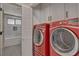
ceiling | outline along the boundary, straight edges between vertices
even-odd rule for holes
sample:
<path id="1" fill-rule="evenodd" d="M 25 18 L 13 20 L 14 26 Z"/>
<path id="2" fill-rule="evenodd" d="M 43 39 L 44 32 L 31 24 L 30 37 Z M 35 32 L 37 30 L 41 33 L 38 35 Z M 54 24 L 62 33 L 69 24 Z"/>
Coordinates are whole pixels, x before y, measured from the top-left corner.
<path id="1" fill-rule="evenodd" d="M 23 6 L 27 7 L 25 6 L 31 7 L 35 7 L 40 3 L 18 3 L 19 5 Z"/>

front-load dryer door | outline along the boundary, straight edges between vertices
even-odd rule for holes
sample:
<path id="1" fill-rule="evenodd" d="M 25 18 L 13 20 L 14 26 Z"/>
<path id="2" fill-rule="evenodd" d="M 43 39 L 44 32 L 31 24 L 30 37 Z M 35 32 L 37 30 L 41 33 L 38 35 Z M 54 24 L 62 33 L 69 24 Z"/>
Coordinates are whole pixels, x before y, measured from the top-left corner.
<path id="1" fill-rule="evenodd" d="M 43 42 L 43 34 L 41 30 L 37 29 L 35 29 L 34 32 L 34 43 L 36 46 L 40 46 Z"/>
<path id="2" fill-rule="evenodd" d="M 53 31 L 51 34 L 50 42 L 52 47 L 56 52 L 57 53 L 60 55 L 69 56 L 75 55 L 78 51 L 79 50 L 78 47 L 79 49 L 78 44 L 78 40 L 76 36 L 71 30 L 64 28 L 58 28 L 54 30 Z"/>

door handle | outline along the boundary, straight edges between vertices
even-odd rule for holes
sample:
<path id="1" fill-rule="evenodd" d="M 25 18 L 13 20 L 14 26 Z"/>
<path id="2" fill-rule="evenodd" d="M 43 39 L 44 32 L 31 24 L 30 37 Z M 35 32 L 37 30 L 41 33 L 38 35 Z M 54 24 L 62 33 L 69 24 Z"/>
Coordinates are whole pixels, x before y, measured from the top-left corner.
<path id="1" fill-rule="evenodd" d="M 2 35 L 2 32 L 0 32 L 0 35 Z"/>
<path id="2" fill-rule="evenodd" d="M 0 8 L 0 11 L 2 11 L 2 8 Z"/>

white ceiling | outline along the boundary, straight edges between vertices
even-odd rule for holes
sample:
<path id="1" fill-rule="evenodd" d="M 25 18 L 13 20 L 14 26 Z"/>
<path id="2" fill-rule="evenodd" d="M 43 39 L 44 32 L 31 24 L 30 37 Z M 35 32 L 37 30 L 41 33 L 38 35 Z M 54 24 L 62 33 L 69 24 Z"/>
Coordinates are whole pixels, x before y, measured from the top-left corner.
<path id="1" fill-rule="evenodd" d="M 35 7 L 40 3 L 18 3 L 19 5 L 23 6 L 27 7 L 25 6 L 31 7 Z"/>

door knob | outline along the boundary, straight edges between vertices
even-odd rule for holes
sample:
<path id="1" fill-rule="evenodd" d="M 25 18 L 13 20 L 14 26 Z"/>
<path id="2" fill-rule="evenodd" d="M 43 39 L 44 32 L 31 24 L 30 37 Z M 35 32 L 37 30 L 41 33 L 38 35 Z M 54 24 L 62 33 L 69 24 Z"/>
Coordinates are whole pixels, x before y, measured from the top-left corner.
<path id="1" fill-rule="evenodd" d="M 2 32 L 0 32 L 0 35 L 2 35 Z"/>

